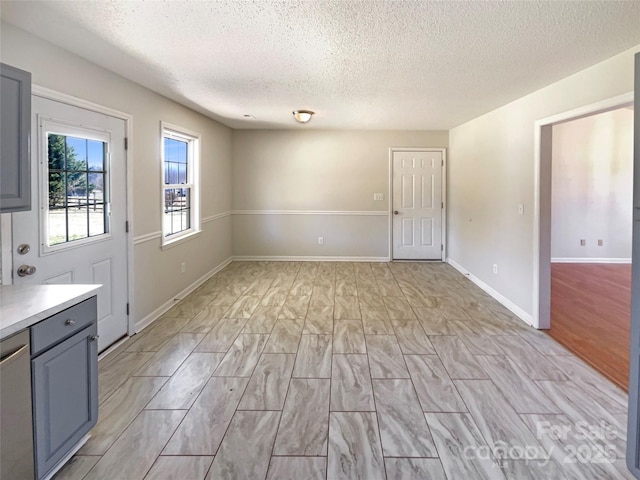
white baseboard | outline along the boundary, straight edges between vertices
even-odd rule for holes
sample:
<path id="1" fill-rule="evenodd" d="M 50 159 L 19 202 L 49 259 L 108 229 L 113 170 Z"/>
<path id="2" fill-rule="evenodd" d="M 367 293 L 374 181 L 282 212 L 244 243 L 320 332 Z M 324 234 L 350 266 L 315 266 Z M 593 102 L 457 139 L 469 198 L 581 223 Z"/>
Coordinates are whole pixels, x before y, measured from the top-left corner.
<path id="1" fill-rule="evenodd" d="M 233 261 L 233 257 L 230 257 L 218 265 L 177 294 L 152 312 L 135 323 L 135 333 L 138 333 L 151 324 L 162 315 L 172 308 L 176 304 L 176 300 L 180 300 L 189 294 L 217 273 L 223 269 Z"/>
<path id="2" fill-rule="evenodd" d="M 374 263 L 381 262 L 388 262 L 391 260 L 387 257 L 362 257 L 356 256 L 352 257 L 348 256 L 234 256 L 232 260 L 237 261 L 285 261 L 312 262 L 370 262 Z"/>
<path id="3" fill-rule="evenodd" d="M 499 302 L 517 316 L 529 325 L 533 325 L 533 319 L 532 315 L 528 313 L 497 291 L 469 272 L 454 260 L 447 258 L 446 262 L 468 278 L 475 284 Z"/>
<path id="4" fill-rule="evenodd" d="M 632 258 L 574 258 L 576 257 L 569 258 L 555 257 L 551 259 L 551 263 L 570 263 L 605 264 L 632 264 Z"/>
<path id="5" fill-rule="evenodd" d="M 114 352 L 119 350 L 119 347 L 126 342 L 131 338 L 130 336 L 126 335 L 119 340 L 112 344 L 104 350 L 98 354 L 98 361 L 100 362 L 101 361 L 109 355 Z"/>

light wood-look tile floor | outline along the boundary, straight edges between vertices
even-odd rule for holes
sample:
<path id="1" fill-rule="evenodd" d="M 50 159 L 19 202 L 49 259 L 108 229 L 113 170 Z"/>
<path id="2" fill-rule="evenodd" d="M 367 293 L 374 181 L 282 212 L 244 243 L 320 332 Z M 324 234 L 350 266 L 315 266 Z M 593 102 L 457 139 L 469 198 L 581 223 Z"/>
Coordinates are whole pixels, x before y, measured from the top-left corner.
<path id="1" fill-rule="evenodd" d="M 437 263 L 340 263 L 234 262 L 141 332 L 99 362 L 100 416 L 90 440 L 55 478 L 59 479 L 299 480 L 312 479 L 602 479 L 631 478 L 624 464 L 627 397 L 624 393 L 546 335 L 531 328 L 449 266 Z"/>

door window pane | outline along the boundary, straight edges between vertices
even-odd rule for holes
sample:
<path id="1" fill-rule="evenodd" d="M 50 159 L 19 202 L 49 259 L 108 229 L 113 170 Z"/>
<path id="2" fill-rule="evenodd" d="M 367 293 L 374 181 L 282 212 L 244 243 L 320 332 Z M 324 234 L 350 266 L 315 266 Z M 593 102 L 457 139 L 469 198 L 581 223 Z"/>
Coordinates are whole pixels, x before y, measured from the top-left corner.
<path id="1" fill-rule="evenodd" d="M 104 204 L 98 204 L 96 205 L 89 205 L 88 209 L 89 219 L 89 236 L 94 236 L 101 235 L 108 232 L 105 231 L 105 219 Z"/>
<path id="2" fill-rule="evenodd" d="M 67 224 L 68 236 L 67 241 L 77 240 L 88 237 L 88 230 L 87 205 L 79 207 L 69 207 L 67 213 Z"/>
<path id="3" fill-rule="evenodd" d="M 102 142 L 92 140 L 88 140 L 87 145 L 88 167 L 90 171 L 105 171 L 105 164 L 104 164 L 106 156 L 105 153 L 105 144 Z"/>
<path id="4" fill-rule="evenodd" d="M 65 197 L 63 193 L 65 190 L 64 184 L 65 180 L 64 173 L 51 171 L 49 173 L 49 181 L 48 185 L 49 195 L 49 209 L 59 208 L 64 207 L 65 203 Z"/>
<path id="5" fill-rule="evenodd" d="M 104 234 L 109 232 L 107 209 L 108 199 L 105 190 L 107 182 L 106 160 L 107 144 L 99 141 L 57 134 L 48 134 L 48 192 L 49 196 L 48 229 L 47 235 L 48 245 L 57 245 L 85 238 Z"/>
<path id="6" fill-rule="evenodd" d="M 67 212 L 65 208 L 52 209 L 50 206 L 48 213 L 48 237 L 49 245 L 55 245 L 63 243 L 67 241 L 66 223 L 66 214 Z"/>
<path id="7" fill-rule="evenodd" d="M 66 148 L 65 137 L 62 135 L 48 134 L 48 158 L 49 170 L 64 170 L 65 166 L 65 152 Z"/>
<path id="8" fill-rule="evenodd" d="M 83 171 L 87 171 L 87 145 L 88 141 L 84 139 L 68 136 L 65 137 L 66 143 L 66 167 L 65 165 L 66 170 Z"/>

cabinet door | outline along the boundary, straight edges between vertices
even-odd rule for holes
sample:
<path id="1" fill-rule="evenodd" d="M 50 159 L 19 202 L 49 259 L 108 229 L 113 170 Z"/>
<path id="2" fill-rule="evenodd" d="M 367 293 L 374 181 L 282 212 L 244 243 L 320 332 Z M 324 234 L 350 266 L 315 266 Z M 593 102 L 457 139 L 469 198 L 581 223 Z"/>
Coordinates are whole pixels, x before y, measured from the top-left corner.
<path id="1" fill-rule="evenodd" d="M 31 99 L 31 73 L 6 65 L 1 63 L 0 68 L 0 213 L 27 210 L 31 209 L 30 174 L 30 151 Z"/>
<path id="2" fill-rule="evenodd" d="M 43 478 L 96 423 L 98 411 L 97 356 L 97 342 L 95 338 L 97 327 L 95 323 L 32 360 L 33 397 L 34 407 L 34 431 L 36 467 L 36 478 Z"/>

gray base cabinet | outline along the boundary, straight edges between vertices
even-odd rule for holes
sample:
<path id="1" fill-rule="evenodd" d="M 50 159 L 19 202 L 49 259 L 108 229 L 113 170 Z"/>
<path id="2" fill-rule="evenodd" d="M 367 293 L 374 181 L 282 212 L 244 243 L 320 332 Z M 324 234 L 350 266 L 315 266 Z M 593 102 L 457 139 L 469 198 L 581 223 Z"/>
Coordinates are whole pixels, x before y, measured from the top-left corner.
<path id="1" fill-rule="evenodd" d="M 36 472 L 36 478 L 41 479 L 49 473 L 89 431 L 97 423 L 98 409 L 97 335 L 96 306 L 96 296 L 37 324 L 31 329 L 32 341 L 32 387 L 34 422 L 34 437 Z"/>

